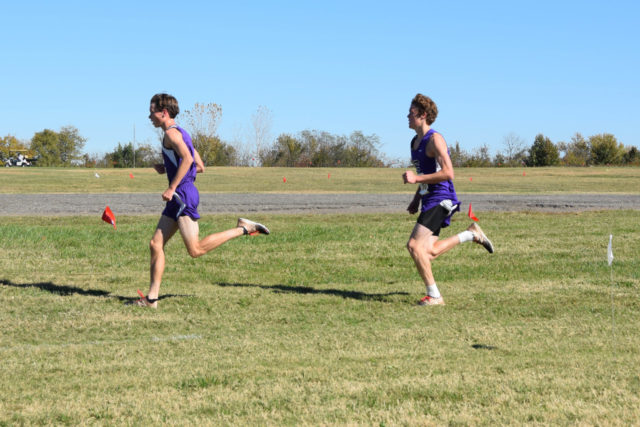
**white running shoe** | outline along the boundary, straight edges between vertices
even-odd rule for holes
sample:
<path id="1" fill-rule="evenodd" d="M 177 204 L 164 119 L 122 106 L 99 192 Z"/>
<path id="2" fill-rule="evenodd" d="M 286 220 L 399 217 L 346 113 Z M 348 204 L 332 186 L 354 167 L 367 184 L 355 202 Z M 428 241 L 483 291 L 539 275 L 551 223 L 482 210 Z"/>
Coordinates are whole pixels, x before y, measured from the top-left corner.
<path id="1" fill-rule="evenodd" d="M 483 232 L 479 225 L 474 222 L 466 229 L 472 232 L 474 236 L 474 242 L 480 244 L 490 253 L 494 253 L 494 248 L 492 243 Z"/>
<path id="2" fill-rule="evenodd" d="M 236 226 L 242 228 L 245 235 L 250 234 L 248 235 L 265 234 L 267 235 L 271 233 L 268 228 L 264 225 L 244 218 L 239 218 Z"/>
<path id="3" fill-rule="evenodd" d="M 443 297 L 435 298 L 428 295 L 427 295 L 418 301 L 418 305 L 422 306 L 435 305 L 445 305 Z"/>

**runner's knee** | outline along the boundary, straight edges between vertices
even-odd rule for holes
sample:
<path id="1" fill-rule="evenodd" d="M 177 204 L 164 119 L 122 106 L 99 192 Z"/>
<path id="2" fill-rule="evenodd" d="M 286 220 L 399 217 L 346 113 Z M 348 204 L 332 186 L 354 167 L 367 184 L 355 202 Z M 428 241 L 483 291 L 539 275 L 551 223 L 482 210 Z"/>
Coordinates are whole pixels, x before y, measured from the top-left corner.
<path id="1" fill-rule="evenodd" d="M 419 257 L 425 257 L 430 260 L 436 259 L 437 254 L 433 252 L 433 248 L 427 248 L 423 245 L 417 240 L 412 238 L 407 243 L 406 247 L 411 256 L 415 259 Z"/>
<path id="2" fill-rule="evenodd" d="M 420 245 L 418 244 L 417 240 L 416 240 L 412 238 L 407 243 L 406 247 L 412 257 L 414 257 L 418 255 L 421 249 Z"/>
<path id="3" fill-rule="evenodd" d="M 162 251 L 163 249 L 163 243 L 158 241 L 157 240 L 157 239 L 152 238 L 149 244 L 150 251 L 153 253 L 157 253 Z"/>
<path id="4" fill-rule="evenodd" d="M 205 252 L 201 249 L 199 245 L 191 245 L 187 247 L 188 254 L 193 258 L 197 258 L 203 255 L 204 255 Z"/>

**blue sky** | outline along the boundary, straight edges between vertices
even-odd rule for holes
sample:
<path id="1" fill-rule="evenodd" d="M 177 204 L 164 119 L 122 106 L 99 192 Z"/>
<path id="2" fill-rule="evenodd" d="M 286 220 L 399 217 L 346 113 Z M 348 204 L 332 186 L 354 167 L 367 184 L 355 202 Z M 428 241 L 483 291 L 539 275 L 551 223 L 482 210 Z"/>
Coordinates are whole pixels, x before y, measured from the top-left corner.
<path id="1" fill-rule="evenodd" d="M 494 154 L 503 149 L 503 137 L 513 131 L 530 145 L 538 132 L 556 141 L 568 141 L 577 131 L 586 136 L 604 132 L 613 133 L 623 144 L 640 146 L 639 108 L 640 30 L 640 6 L 635 1 L 476 1 L 396 2 L 346 1 L 300 2 L 130 1 L 91 2 L 83 1 L 37 2 L 26 0 L 3 5 L 2 56 L 0 63 L 0 92 L 6 100 L 0 104 L 0 137 L 10 134 L 26 141 L 44 128 L 58 130 L 63 126 L 74 125 L 87 140 L 84 152 L 103 153 L 132 140 L 135 125 L 137 142 L 157 143 L 156 135 L 147 118 L 149 98 L 156 92 L 169 92 L 177 97 L 183 110 L 197 103 L 215 102 L 223 107 L 218 131 L 223 140 L 249 139 L 252 115 L 261 104 L 272 111 L 272 136 L 314 129 L 343 135 L 358 130 L 381 137 L 381 150 L 390 158 L 408 158 L 408 143 L 413 134 L 407 127 L 406 115 L 411 98 L 419 91 L 435 99 L 441 113 L 434 125 L 451 146 L 457 141 L 468 151 L 487 143 Z"/>

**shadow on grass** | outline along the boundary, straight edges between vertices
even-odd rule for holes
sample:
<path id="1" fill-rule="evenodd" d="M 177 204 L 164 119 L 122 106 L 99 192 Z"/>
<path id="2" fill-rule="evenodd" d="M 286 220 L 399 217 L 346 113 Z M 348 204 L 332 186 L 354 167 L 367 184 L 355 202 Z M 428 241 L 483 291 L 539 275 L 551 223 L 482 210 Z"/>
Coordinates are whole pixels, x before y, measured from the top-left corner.
<path id="1" fill-rule="evenodd" d="M 316 289 L 311 287 L 303 286 L 270 285 L 265 285 L 241 283 L 232 283 L 220 282 L 213 284 L 223 287 L 239 287 L 258 288 L 275 292 L 276 293 L 288 293 L 307 294 L 328 295 L 351 299 L 388 302 L 388 297 L 399 295 L 410 295 L 406 292 L 373 293 L 373 294 L 356 291 L 343 290 L 339 289 Z"/>
<path id="2" fill-rule="evenodd" d="M 132 302 L 138 300 L 139 296 L 129 297 L 111 294 L 110 292 L 98 289 L 85 289 L 73 286 L 65 285 L 58 285 L 51 282 L 29 283 L 14 283 L 9 280 L 4 279 L 0 279 L 0 285 L 9 287 L 22 288 L 35 288 L 55 294 L 64 296 L 75 295 L 109 298 L 113 298 L 123 302 Z M 176 297 L 186 297 L 191 295 L 183 295 L 168 294 L 159 296 L 159 300 Z"/>
<path id="3" fill-rule="evenodd" d="M 473 344 L 471 347 L 475 349 L 490 350 L 495 350 L 498 348 L 495 346 L 483 344 Z"/>

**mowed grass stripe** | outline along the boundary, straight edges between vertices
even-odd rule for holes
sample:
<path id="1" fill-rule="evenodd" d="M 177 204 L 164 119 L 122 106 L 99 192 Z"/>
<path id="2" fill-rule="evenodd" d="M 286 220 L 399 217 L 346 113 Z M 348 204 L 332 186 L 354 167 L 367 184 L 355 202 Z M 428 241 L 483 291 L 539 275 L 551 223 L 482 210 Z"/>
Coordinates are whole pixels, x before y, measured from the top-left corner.
<path id="1" fill-rule="evenodd" d="M 200 191 L 204 193 L 412 193 L 412 186 L 404 185 L 401 178 L 404 169 L 394 168 L 257 168 L 235 167 L 208 167 L 205 173 L 198 174 L 197 185 Z M 549 167 L 545 168 L 457 168 L 454 182 L 458 193 L 546 194 L 575 193 L 603 194 L 608 193 L 640 194 L 640 167 L 593 167 L 587 168 Z M 166 176 L 157 174 L 153 169 L 24 168 L 0 168 L 0 194 L 52 193 L 160 193 L 166 189 Z"/>

